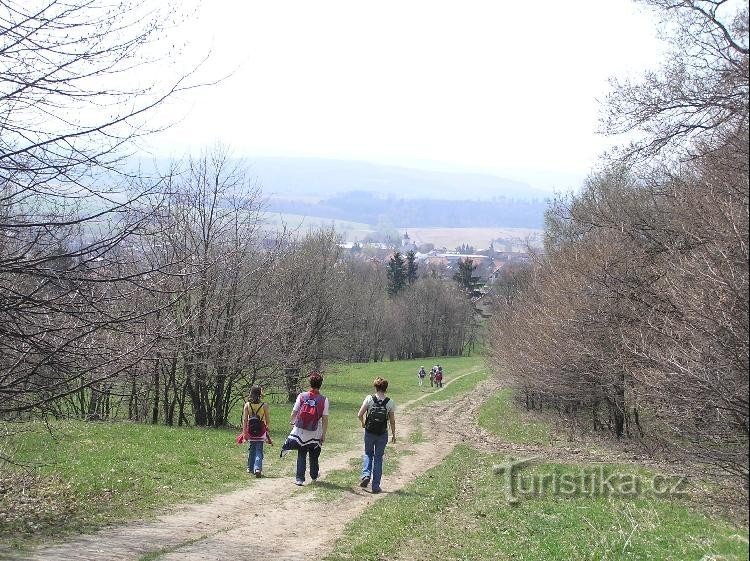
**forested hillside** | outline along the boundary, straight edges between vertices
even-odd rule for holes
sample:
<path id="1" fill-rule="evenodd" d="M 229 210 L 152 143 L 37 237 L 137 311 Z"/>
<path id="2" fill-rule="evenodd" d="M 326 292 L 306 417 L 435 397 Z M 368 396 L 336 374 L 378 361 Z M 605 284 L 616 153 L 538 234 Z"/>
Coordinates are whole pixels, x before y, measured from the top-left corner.
<path id="1" fill-rule="evenodd" d="M 376 225 L 385 218 L 395 225 L 418 225 L 426 227 L 512 227 L 541 228 L 544 220 L 544 213 L 547 203 L 545 199 L 517 199 L 495 196 L 490 200 L 441 200 L 428 198 L 406 199 L 391 196 L 387 198 L 370 192 L 348 192 L 326 198 L 318 202 L 271 198 L 268 210 L 310 216 L 353 221 Z"/>

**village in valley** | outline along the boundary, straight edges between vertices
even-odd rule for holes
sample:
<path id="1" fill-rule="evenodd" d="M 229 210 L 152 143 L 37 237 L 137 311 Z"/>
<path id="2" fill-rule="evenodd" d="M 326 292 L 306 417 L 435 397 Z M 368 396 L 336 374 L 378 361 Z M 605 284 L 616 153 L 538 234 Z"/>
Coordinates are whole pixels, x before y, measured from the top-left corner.
<path id="1" fill-rule="evenodd" d="M 357 258 L 375 263 L 385 264 L 397 250 L 403 255 L 413 252 L 421 275 L 429 274 L 442 278 L 451 278 L 458 268 L 459 261 L 470 260 L 475 267 L 474 274 L 484 285 L 492 285 L 497 281 L 504 269 L 529 263 L 532 255 L 540 252 L 538 237 L 516 238 L 501 238 L 490 240 L 487 247 L 480 249 L 464 243 L 451 250 L 445 247 L 437 248 L 431 242 L 423 243 L 410 235 L 405 229 L 399 244 L 370 241 L 362 242 L 345 242 L 338 244 L 343 252 L 353 258 Z"/>

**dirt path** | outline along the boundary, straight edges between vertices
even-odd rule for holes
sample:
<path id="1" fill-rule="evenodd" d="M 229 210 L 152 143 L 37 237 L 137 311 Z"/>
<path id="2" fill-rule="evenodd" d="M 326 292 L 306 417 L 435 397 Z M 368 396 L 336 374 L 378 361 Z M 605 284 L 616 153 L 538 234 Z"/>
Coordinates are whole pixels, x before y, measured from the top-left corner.
<path id="1" fill-rule="evenodd" d="M 472 390 L 442 403 L 440 407 L 421 407 L 419 402 L 441 391 L 427 393 L 399 406 L 398 425 L 399 441 L 386 450 L 409 450 L 409 454 L 399 455 L 397 473 L 383 477 L 384 493 L 376 496 L 358 487 L 355 475 L 350 486 L 339 488 L 342 496 L 332 502 L 317 501 L 312 494 L 293 485 L 291 477 L 256 479 L 248 488 L 214 497 L 208 503 L 183 505 L 153 521 L 130 523 L 56 545 L 39 548 L 23 558 L 29 561 L 139 560 L 144 557 L 158 561 L 261 560 L 266 561 L 307 560 L 324 556 L 342 534 L 346 524 L 382 497 L 398 491 L 427 470 L 441 463 L 457 444 L 463 443 L 484 451 L 507 454 L 519 458 L 536 458 L 564 463 L 633 463 L 660 468 L 645 456 L 624 450 L 558 445 L 552 446 L 511 444 L 484 430 L 476 422 L 480 406 L 501 387 L 497 380 L 489 379 L 480 383 Z M 361 457 L 359 449 L 325 458 L 322 462 L 320 484 L 325 486 L 325 475 L 335 470 L 349 470 L 351 459 Z M 249 519 L 248 505 L 267 505 L 257 530 Z M 315 521 L 314 532 L 298 525 L 301 511 L 306 519 Z M 418 430 L 429 438 L 417 444 L 409 441 L 409 434 Z M 430 426 L 442 426 L 439 439 L 426 434 Z M 452 379 L 445 387 L 477 371 L 476 369 Z"/>
<path id="2" fill-rule="evenodd" d="M 25 557 L 29 561 L 56 560 L 137 560 L 148 554 L 159 561 L 236 560 L 297 560 L 319 558 L 332 547 L 348 522 L 356 517 L 375 501 L 400 489 L 428 469 L 440 464 L 458 442 L 489 442 L 474 421 L 477 408 L 486 396 L 491 395 L 497 384 L 493 381 L 484 381 L 471 391 L 450 400 L 446 408 L 416 407 L 420 401 L 443 390 L 425 394 L 414 400 L 400 405 L 398 417 L 398 441 L 394 448 L 414 452 L 399 458 L 398 474 L 383 477 L 384 493 L 375 496 L 355 484 L 342 490 L 344 495 L 333 502 L 315 501 L 310 493 L 293 485 L 290 478 L 270 478 L 257 480 L 247 489 L 217 496 L 205 504 L 186 505 L 153 521 L 132 523 L 76 538 L 70 541 L 37 549 Z M 438 440 L 431 438 L 417 444 L 409 443 L 409 434 L 423 426 L 432 426 L 431 413 L 464 420 Z M 351 459 L 362 454 L 358 450 L 323 460 L 320 481 L 324 483 L 326 472 L 349 468 Z M 256 530 L 248 519 L 248 505 L 268 505 L 262 513 L 262 524 Z M 310 527 L 299 527 L 300 512 L 304 512 L 306 520 L 315 520 L 315 533 L 310 533 Z M 445 389 L 463 377 L 475 373 L 476 369 L 455 378 L 445 384 Z"/>

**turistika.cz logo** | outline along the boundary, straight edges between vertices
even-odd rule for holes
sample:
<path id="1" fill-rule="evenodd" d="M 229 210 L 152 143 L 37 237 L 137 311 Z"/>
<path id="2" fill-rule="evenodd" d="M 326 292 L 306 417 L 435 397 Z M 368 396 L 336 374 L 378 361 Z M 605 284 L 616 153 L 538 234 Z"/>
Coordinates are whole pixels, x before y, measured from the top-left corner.
<path id="1" fill-rule="evenodd" d="M 533 465 L 539 458 L 534 457 L 518 460 L 513 460 L 493 466 L 493 473 L 502 476 L 506 500 L 511 504 L 519 503 L 522 498 L 546 496 L 581 497 L 634 497 L 646 495 L 657 496 L 678 496 L 686 493 L 687 479 L 682 476 L 648 475 L 618 471 L 610 466 L 597 466 L 582 468 L 566 468 L 549 472 L 525 471 L 523 469 Z"/>

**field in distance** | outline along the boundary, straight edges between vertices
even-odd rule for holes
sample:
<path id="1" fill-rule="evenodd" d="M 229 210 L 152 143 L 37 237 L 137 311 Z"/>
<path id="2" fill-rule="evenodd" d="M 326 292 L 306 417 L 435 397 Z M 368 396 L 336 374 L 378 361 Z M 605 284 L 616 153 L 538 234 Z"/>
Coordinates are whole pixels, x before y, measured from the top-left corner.
<path id="1" fill-rule="evenodd" d="M 288 213 L 267 212 L 264 217 L 267 229 L 278 229 L 285 227 L 289 230 L 304 235 L 308 230 L 333 227 L 338 233 L 342 235 L 345 241 L 363 240 L 367 236 L 372 234 L 376 231 L 367 224 L 358 222 Z"/>
<path id="2" fill-rule="evenodd" d="M 432 243 L 437 248 L 444 247 L 451 250 L 463 244 L 468 244 L 477 250 L 488 249 L 491 240 L 499 239 L 512 241 L 513 251 L 520 251 L 528 240 L 533 247 L 542 247 L 542 230 L 527 228 L 514 228 L 492 227 L 470 228 L 429 228 L 409 227 L 404 229 L 409 235 L 413 243 L 419 244 Z M 506 248 L 496 242 L 495 250 L 503 252 Z"/>
<path id="3" fill-rule="evenodd" d="M 402 234 L 408 231 L 411 241 L 417 245 L 431 243 L 437 248 L 443 247 L 452 250 L 463 244 L 468 244 L 479 250 L 488 248 L 490 241 L 499 239 L 512 241 L 515 251 L 520 251 L 528 239 L 533 247 L 541 247 L 542 230 L 527 228 L 483 227 L 475 228 L 421 227 L 407 226 L 396 229 Z M 276 229 L 284 225 L 290 230 L 303 234 L 309 230 L 324 227 L 334 227 L 344 240 L 350 242 L 363 240 L 369 235 L 377 233 L 374 227 L 365 223 L 287 213 L 277 213 L 269 212 L 265 217 L 267 227 Z M 495 242 L 495 250 L 502 251 L 506 249 L 503 244 Z"/>

